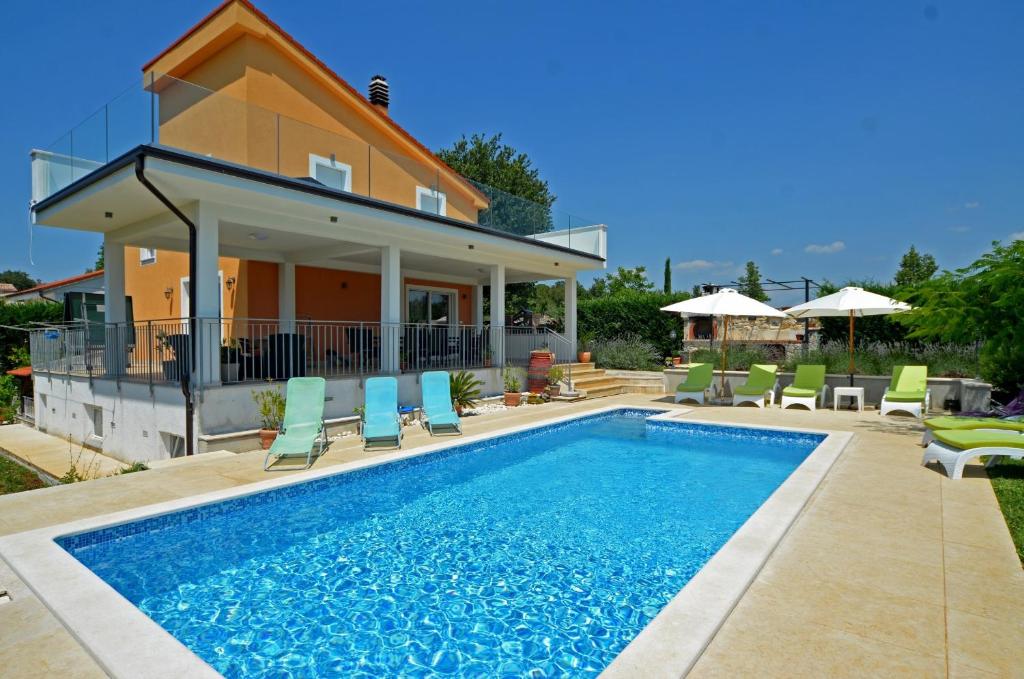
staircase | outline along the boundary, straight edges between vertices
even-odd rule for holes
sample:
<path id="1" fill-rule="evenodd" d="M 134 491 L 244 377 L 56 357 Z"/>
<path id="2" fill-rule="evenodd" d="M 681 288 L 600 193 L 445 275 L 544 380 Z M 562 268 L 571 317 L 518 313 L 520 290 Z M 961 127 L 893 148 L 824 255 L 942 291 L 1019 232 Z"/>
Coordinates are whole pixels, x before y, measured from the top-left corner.
<path id="1" fill-rule="evenodd" d="M 587 399 L 621 394 L 626 392 L 624 381 L 619 378 L 608 377 L 605 370 L 596 368 L 595 363 L 572 363 L 571 368 L 573 387 L 578 391 L 584 392 Z"/>

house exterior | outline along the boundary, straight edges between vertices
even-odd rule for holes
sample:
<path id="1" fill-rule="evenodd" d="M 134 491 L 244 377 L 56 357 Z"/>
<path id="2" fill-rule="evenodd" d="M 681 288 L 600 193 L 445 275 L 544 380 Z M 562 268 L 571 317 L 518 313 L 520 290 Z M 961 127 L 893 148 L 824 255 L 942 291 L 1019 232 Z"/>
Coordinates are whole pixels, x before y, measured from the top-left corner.
<path id="1" fill-rule="evenodd" d="M 103 324 L 80 319 L 64 328 L 32 334 L 37 426 L 127 460 L 150 460 L 202 449 L 202 440 L 254 428 L 258 423 L 250 392 L 266 382 L 304 374 L 328 378 L 327 418 L 347 418 L 360 403 L 366 375 L 398 375 L 402 403 L 418 402 L 418 375 L 426 369 L 473 370 L 488 392 L 500 392 L 500 365 L 522 361 L 538 344 L 550 345 L 562 361 L 575 356 L 575 275 L 606 265 L 606 226 L 558 214 L 462 178 L 394 121 L 385 78 L 374 77 L 366 98 L 246 0 L 227 0 L 142 68 L 141 82 L 49 148 L 32 151 L 34 224 L 103 233 L 105 253 Z M 565 333 L 506 328 L 504 290 L 508 282 L 565 279 Z M 485 297 L 492 312 L 484 318 Z"/>
<path id="2" fill-rule="evenodd" d="M 2 296 L 3 301 L 10 303 L 16 303 L 43 300 L 61 304 L 65 304 L 66 295 L 88 295 L 103 294 L 103 271 L 99 270 L 59 280 L 44 283 L 19 291 L 15 290 Z"/>

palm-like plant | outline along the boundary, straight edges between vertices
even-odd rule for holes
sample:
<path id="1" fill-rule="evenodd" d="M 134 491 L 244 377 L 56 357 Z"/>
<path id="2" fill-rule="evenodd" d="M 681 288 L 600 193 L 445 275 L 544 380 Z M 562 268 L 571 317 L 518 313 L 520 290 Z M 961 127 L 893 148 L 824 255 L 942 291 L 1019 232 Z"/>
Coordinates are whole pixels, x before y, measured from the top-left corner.
<path id="1" fill-rule="evenodd" d="M 476 400 L 481 396 L 480 387 L 484 385 L 473 373 L 466 371 L 462 371 L 450 375 L 450 392 L 453 405 L 456 409 L 473 408 L 476 404 Z"/>

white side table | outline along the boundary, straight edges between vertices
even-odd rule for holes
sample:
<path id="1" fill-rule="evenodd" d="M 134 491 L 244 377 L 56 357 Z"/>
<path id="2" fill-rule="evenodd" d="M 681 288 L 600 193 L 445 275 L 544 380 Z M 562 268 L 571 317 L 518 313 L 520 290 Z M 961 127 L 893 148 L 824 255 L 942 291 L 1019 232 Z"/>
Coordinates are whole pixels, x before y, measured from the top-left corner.
<path id="1" fill-rule="evenodd" d="M 845 386 L 843 387 L 835 387 L 833 391 L 834 399 L 834 411 L 838 410 L 838 407 L 841 397 L 850 397 L 856 400 L 858 408 L 858 412 L 863 412 L 864 406 L 864 387 L 853 387 Z"/>

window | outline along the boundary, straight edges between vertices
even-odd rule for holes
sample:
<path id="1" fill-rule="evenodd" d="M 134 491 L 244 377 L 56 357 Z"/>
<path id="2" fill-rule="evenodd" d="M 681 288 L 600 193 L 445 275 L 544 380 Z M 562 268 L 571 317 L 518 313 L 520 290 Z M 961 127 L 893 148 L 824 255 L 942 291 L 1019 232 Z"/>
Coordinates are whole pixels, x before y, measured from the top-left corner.
<path id="1" fill-rule="evenodd" d="M 337 161 L 333 155 L 329 158 L 310 154 L 310 177 L 330 188 L 351 192 L 352 172 L 351 166 Z"/>
<path id="2" fill-rule="evenodd" d="M 103 411 L 101 407 L 92 405 L 85 405 L 86 411 L 92 430 L 89 435 L 97 439 L 102 439 L 104 435 L 103 418 Z"/>
<path id="3" fill-rule="evenodd" d="M 453 325 L 457 323 L 455 316 L 455 292 L 451 291 L 410 288 L 407 292 L 407 322 L 412 323 L 434 325 Z"/>
<path id="4" fill-rule="evenodd" d="M 139 248 L 140 264 L 145 265 L 155 263 L 157 258 L 157 253 L 156 249 L 146 248 Z"/>
<path id="5" fill-rule="evenodd" d="M 416 188 L 417 208 L 423 211 L 440 215 L 446 215 L 446 194 L 435 189 L 420 186 Z"/>

